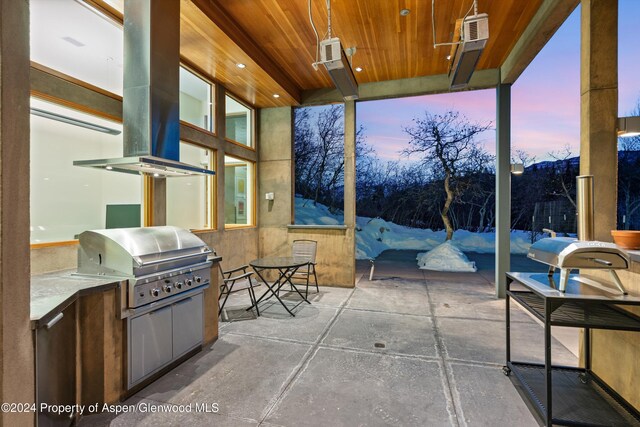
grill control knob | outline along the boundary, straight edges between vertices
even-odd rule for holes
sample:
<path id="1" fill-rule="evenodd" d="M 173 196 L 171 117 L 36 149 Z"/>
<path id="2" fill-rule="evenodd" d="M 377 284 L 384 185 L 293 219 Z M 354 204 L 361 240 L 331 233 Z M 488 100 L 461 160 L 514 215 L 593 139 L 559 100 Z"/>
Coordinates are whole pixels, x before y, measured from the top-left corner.
<path id="1" fill-rule="evenodd" d="M 201 277 L 199 276 L 194 276 L 194 279 L 196 283 L 200 283 L 201 281 Z"/>
<path id="2" fill-rule="evenodd" d="M 187 286 L 192 286 L 193 283 L 191 279 L 187 279 L 186 282 Z"/>
<path id="3" fill-rule="evenodd" d="M 158 297 L 160 293 L 159 289 L 155 288 L 150 291 L 150 292 L 153 297 Z"/>
<path id="4" fill-rule="evenodd" d="M 166 293 L 171 293 L 173 289 L 174 288 L 170 285 L 165 285 L 164 288 L 163 288 Z"/>
<path id="5" fill-rule="evenodd" d="M 175 286 L 176 289 L 182 289 L 183 285 L 183 283 L 181 282 L 176 282 L 174 286 Z"/>

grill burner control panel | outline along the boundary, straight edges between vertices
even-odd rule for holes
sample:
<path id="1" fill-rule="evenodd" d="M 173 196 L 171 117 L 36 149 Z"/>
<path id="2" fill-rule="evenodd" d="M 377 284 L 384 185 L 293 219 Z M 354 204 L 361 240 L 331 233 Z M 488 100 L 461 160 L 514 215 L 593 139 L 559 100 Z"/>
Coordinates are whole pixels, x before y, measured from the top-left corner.
<path id="1" fill-rule="evenodd" d="M 163 275 L 157 276 L 147 279 L 139 279 L 136 283 L 130 295 L 130 307 L 138 307 L 195 288 L 210 282 L 210 268 L 206 267 L 198 270 L 189 269 L 177 271 L 169 272 Z"/>

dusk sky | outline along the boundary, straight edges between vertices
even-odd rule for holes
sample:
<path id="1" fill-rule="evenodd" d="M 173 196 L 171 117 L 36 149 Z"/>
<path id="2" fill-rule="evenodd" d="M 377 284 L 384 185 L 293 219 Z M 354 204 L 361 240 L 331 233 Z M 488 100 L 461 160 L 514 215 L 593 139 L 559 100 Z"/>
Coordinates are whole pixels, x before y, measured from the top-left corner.
<path id="1" fill-rule="evenodd" d="M 547 159 L 549 151 L 557 151 L 568 143 L 577 156 L 580 134 L 579 126 L 580 116 L 580 6 L 572 14 L 524 72 L 512 87 L 512 150 L 521 149 L 541 160 Z M 374 146 L 377 153 L 383 160 L 395 160 L 399 158 L 399 151 L 406 146 L 408 139 L 401 127 L 410 125 L 413 118 L 423 115 L 425 110 L 435 113 L 441 113 L 451 109 L 459 111 L 472 121 L 484 123 L 491 122 L 495 125 L 496 94 L 494 88 L 480 91 L 451 93 L 389 100 L 357 102 L 357 113 L 358 125 L 364 125 L 368 143 Z M 619 112 L 621 116 L 630 114 L 640 98 L 640 46 L 635 36 L 640 15 L 640 0 L 619 0 Z M 495 130 L 482 135 L 481 140 L 485 142 L 488 151 L 495 154 Z"/>

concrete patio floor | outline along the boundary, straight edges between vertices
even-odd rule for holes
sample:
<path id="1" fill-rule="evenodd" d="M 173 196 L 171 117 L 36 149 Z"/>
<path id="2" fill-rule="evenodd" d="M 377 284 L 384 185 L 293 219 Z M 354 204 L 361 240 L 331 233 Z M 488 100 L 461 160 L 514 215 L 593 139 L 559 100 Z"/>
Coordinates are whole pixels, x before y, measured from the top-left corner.
<path id="1" fill-rule="evenodd" d="M 218 341 L 135 395 L 125 403 L 217 404 L 219 413 L 150 413 L 102 414 L 84 417 L 80 426 L 163 426 L 167 425 L 264 426 L 532 426 L 539 425 L 510 381 L 501 371 L 505 356 L 504 301 L 494 299 L 492 283 L 483 275 L 476 273 L 446 273 L 426 272 L 408 265 L 396 265 L 393 275 L 369 281 L 367 272 L 354 289 L 324 287 L 310 294 L 311 305 L 301 304 L 295 309 L 296 317 L 290 317 L 277 301 L 264 303 L 259 319 L 244 310 L 249 300 L 248 295 L 236 294 L 227 302 L 229 322 L 222 322 Z M 542 362 L 543 358 L 543 328 L 520 308 L 514 307 L 512 313 L 512 355 L 515 360 Z M 556 340 L 553 344 L 554 363 L 577 365 L 577 357 Z M 298 300 L 297 295 L 287 294 L 286 302 L 293 306 Z"/>

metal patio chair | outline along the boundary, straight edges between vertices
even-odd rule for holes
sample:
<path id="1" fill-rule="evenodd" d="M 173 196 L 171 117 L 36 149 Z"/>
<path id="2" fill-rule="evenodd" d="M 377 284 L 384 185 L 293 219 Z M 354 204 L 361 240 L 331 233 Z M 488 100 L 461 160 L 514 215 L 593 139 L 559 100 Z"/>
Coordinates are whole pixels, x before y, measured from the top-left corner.
<path id="1" fill-rule="evenodd" d="M 310 262 L 306 268 L 302 267 L 293 275 L 292 279 L 297 279 L 306 284 L 305 299 L 307 296 L 311 275 L 312 275 L 317 292 L 319 292 L 318 282 L 315 268 L 316 264 L 317 241 L 300 239 L 301 240 L 294 240 L 292 246 L 292 257 L 303 257 L 308 258 Z"/>
<path id="2" fill-rule="evenodd" d="M 257 316 L 260 316 L 259 309 L 256 303 L 256 298 L 254 288 L 260 286 L 260 283 L 252 279 L 254 272 L 252 271 L 246 271 L 250 268 L 247 264 L 227 271 L 222 269 L 221 263 L 218 263 L 218 267 L 223 279 L 220 289 L 218 300 L 219 310 L 219 317 L 223 312 L 224 307 L 230 294 L 246 290 L 248 291 L 252 306 L 255 307 Z M 225 297 L 221 305 L 220 302 L 223 296 Z"/>

